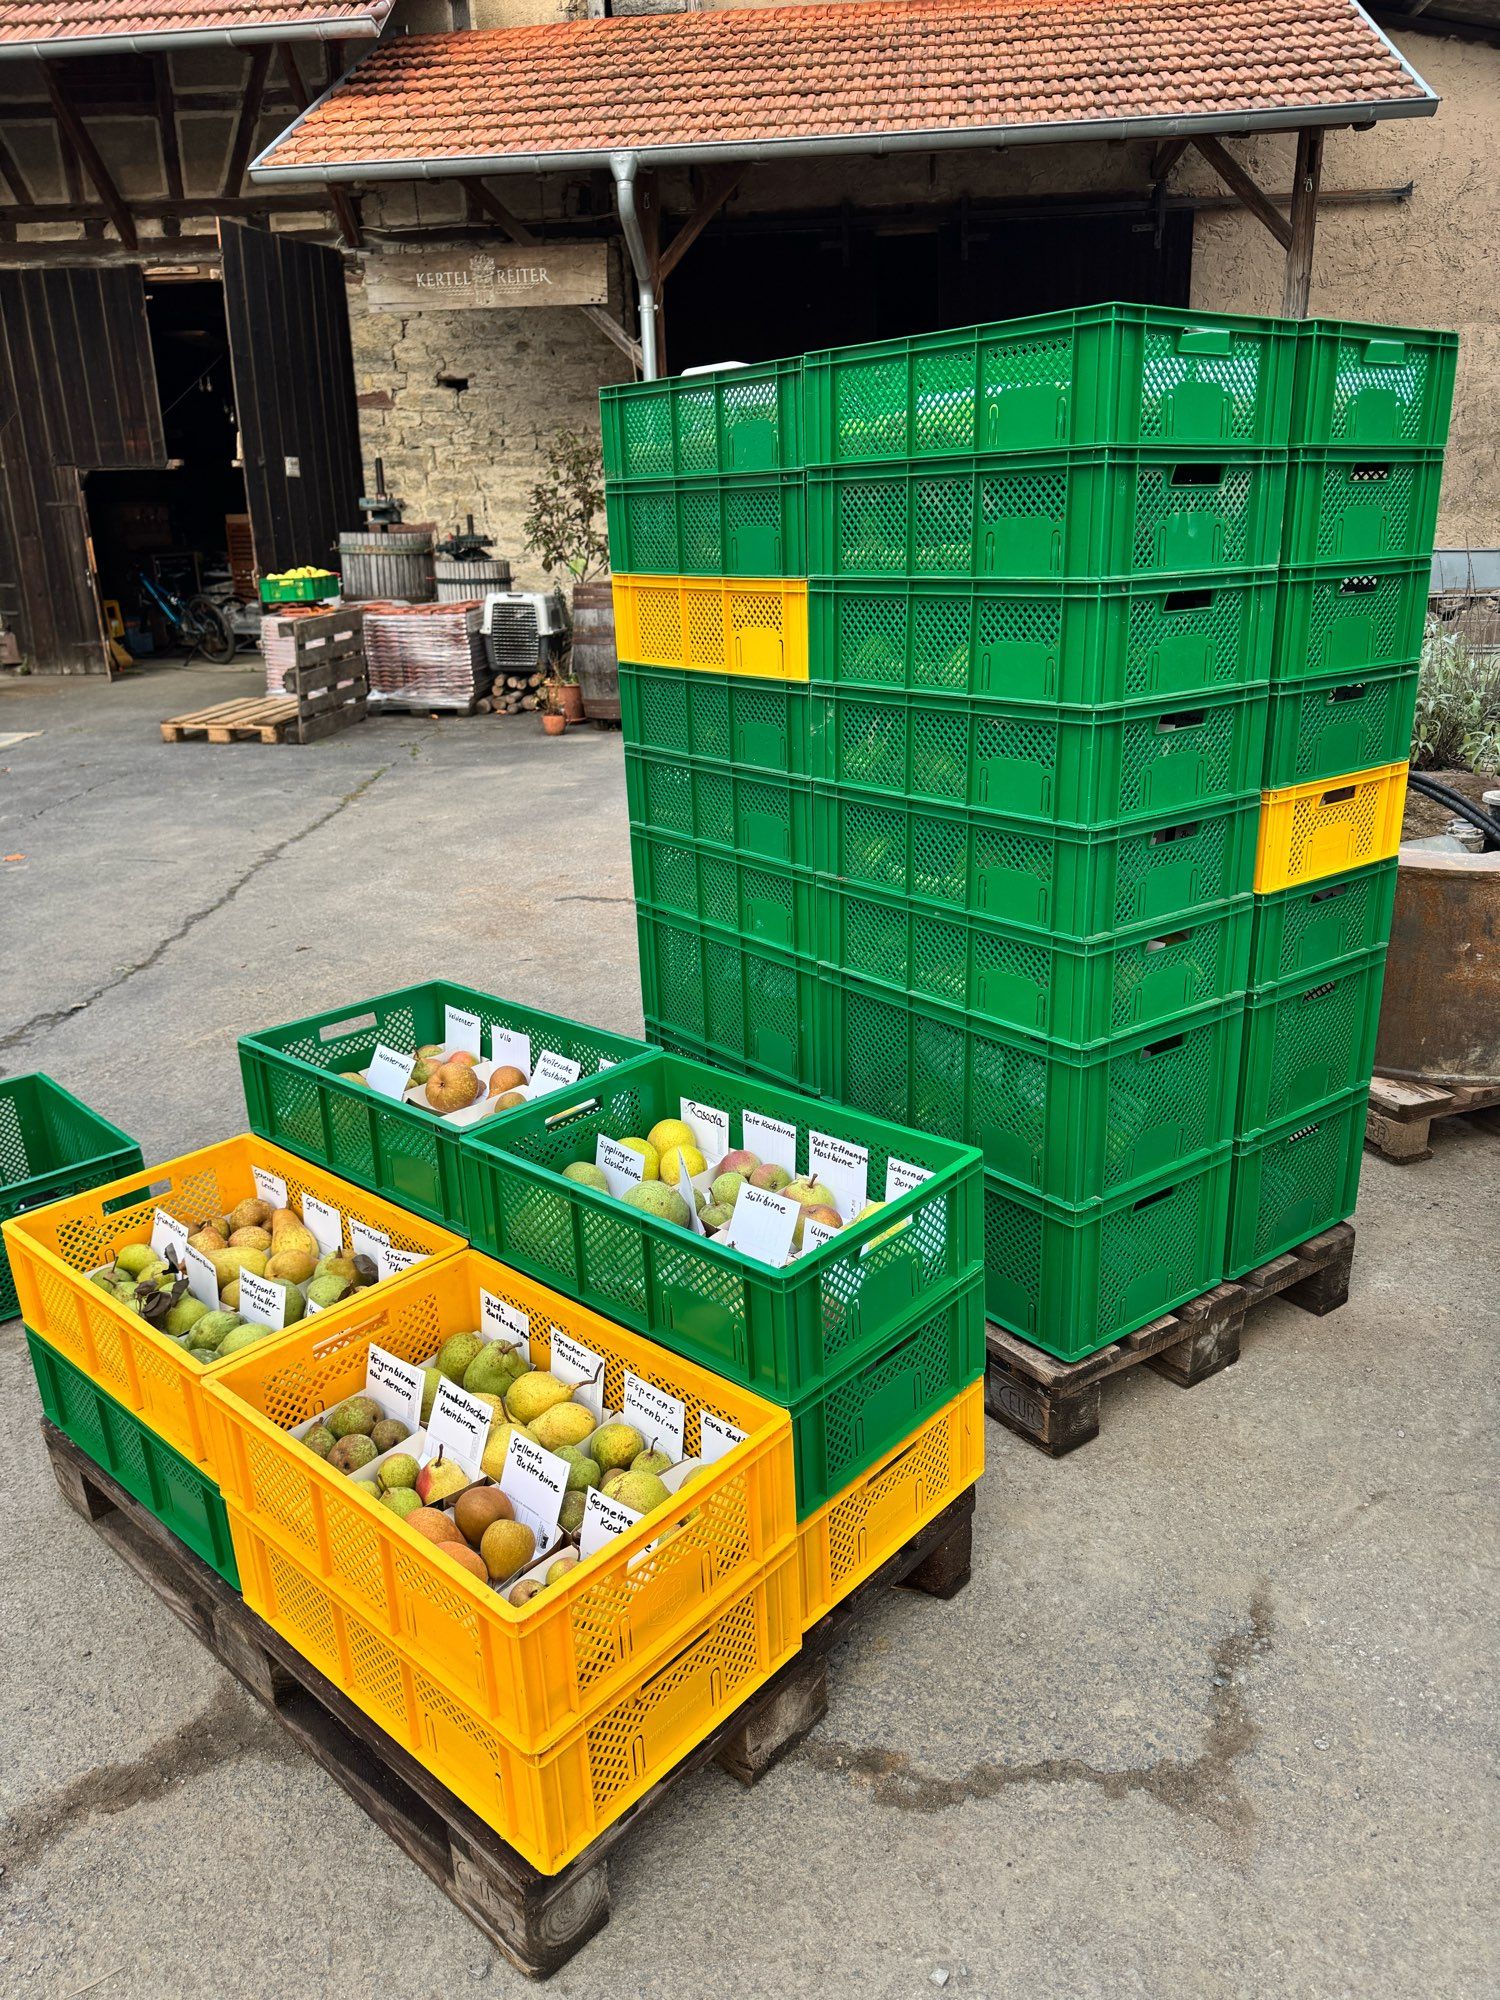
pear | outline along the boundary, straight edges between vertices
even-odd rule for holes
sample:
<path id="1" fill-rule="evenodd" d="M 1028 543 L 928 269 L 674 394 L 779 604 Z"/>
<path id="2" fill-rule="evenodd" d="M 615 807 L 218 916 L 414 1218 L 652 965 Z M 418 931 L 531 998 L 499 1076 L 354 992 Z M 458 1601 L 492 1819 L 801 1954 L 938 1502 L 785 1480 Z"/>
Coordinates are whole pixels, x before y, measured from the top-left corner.
<path id="1" fill-rule="evenodd" d="M 421 1509 L 422 1504 L 419 1497 L 411 1487 L 396 1487 L 384 1491 L 380 1497 L 380 1504 L 401 1518 L 405 1518 Z"/>
<path id="2" fill-rule="evenodd" d="M 492 1394 L 503 1398 L 515 1380 L 528 1371 L 528 1365 L 515 1348 L 499 1341 L 485 1343 L 466 1367 L 461 1384 L 470 1394 Z"/>
<path id="3" fill-rule="evenodd" d="M 603 1473 L 628 1468 L 645 1448 L 645 1439 L 635 1427 L 619 1420 L 605 1425 L 595 1433 L 590 1454 L 600 1466 Z"/>
<path id="4" fill-rule="evenodd" d="M 320 1257 L 314 1269 L 314 1278 L 335 1277 L 343 1279 L 347 1285 L 353 1285 L 356 1277 L 355 1260 L 351 1252 L 340 1250 Z"/>
<path id="5" fill-rule="evenodd" d="M 567 1491 L 562 1498 L 559 1516 L 559 1526 L 565 1533 L 576 1534 L 581 1530 L 587 1499 L 587 1489 L 580 1488 Z"/>
<path id="6" fill-rule="evenodd" d="M 397 1488 L 416 1488 L 420 1471 L 417 1460 L 408 1453 L 393 1453 L 381 1466 L 377 1476 L 381 1488 L 387 1491 Z"/>
<path id="7" fill-rule="evenodd" d="M 506 1422 L 492 1424 L 482 1457 L 482 1470 L 488 1478 L 498 1481 L 503 1473 L 512 1433 L 517 1431 L 528 1438 L 532 1437 L 531 1430 Z"/>
<path id="8" fill-rule="evenodd" d="M 506 1408 L 511 1420 L 521 1426 L 531 1426 L 542 1414 L 556 1405 L 570 1401 L 573 1395 L 573 1389 L 547 1371 L 531 1371 L 518 1377 L 506 1394 Z"/>
<path id="9" fill-rule="evenodd" d="M 613 1495 L 619 1504 L 641 1514 L 647 1514 L 668 1503 L 671 1496 L 661 1479 L 655 1473 L 648 1471 L 629 1471 L 620 1481 Z"/>
<path id="10" fill-rule="evenodd" d="M 368 1435 L 353 1433 L 339 1438 L 327 1455 L 327 1463 L 335 1469 L 346 1474 L 352 1474 L 372 1462 L 377 1455 L 373 1442 Z"/>
<path id="11" fill-rule="evenodd" d="M 324 1421 L 337 1439 L 352 1434 L 370 1435 L 375 1425 L 384 1418 L 380 1405 L 371 1398 L 361 1394 L 347 1400 L 335 1408 Z"/>
<path id="12" fill-rule="evenodd" d="M 564 1580 L 581 1559 L 577 1550 L 567 1550 L 554 1559 L 548 1566 L 543 1579 L 544 1587 L 551 1587 Z"/>
<path id="13" fill-rule="evenodd" d="M 655 1449 L 640 1452 L 632 1462 L 629 1469 L 632 1473 L 647 1472 L 661 1476 L 674 1462 L 668 1453 Z"/>
<path id="14" fill-rule="evenodd" d="M 574 1446 L 565 1446 L 558 1454 L 567 1462 L 569 1469 L 567 1487 L 568 1492 L 583 1492 L 600 1484 L 601 1474 L 598 1463 Z"/>
<path id="15" fill-rule="evenodd" d="M 296 1256 L 307 1259 L 307 1277 L 312 1275 L 322 1255 L 317 1239 L 297 1220 L 273 1232 L 271 1246 L 275 1259 L 285 1259 Z"/>
<path id="16" fill-rule="evenodd" d="M 264 1228 L 268 1225 L 274 1212 L 270 1204 L 255 1198 L 250 1198 L 238 1204 L 229 1215 L 230 1233 L 237 1229 L 253 1227 Z"/>
<path id="17" fill-rule="evenodd" d="M 435 1366 L 430 1366 L 423 1369 L 424 1382 L 421 1411 L 421 1421 L 425 1425 L 430 1418 L 436 1395 L 443 1378 L 440 1370 Z"/>
<path id="18" fill-rule="evenodd" d="M 371 1433 L 372 1439 L 380 1453 L 391 1452 L 396 1445 L 405 1441 L 410 1434 L 407 1426 L 399 1420 L 391 1418 L 383 1418 L 373 1428 Z"/>
<path id="19" fill-rule="evenodd" d="M 292 1285 L 300 1285 L 312 1279 L 315 1268 L 315 1258 L 303 1250 L 292 1250 L 284 1251 L 277 1247 L 267 1262 L 264 1275 Z"/>
<path id="20" fill-rule="evenodd" d="M 423 1467 L 415 1478 L 415 1489 L 425 1506 L 436 1507 L 444 1500 L 454 1497 L 471 1483 L 467 1476 L 457 1464 L 440 1456 Z"/>
<path id="21" fill-rule="evenodd" d="M 479 1335 L 473 1332 L 463 1332 L 449 1337 L 439 1349 L 436 1359 L 437 1367 L 442 1374 L 462 1387 L 468 1369 L 479 1354 L 484 1344 Z"/>
<path id="22" fill-rule="evenodd" d="M 527 1525 L 513 1519 L 497 1518 L 486 1528 L 481 1538 L 480 1553 L 492 1580 L 499 1581 L 523 1568 L 533 1559 L 535 1552 L 535 1535 Z"/>
<path id="23" fill-rule="evenodd" d="M 565 1446 L 577 1446 L 597 1428 L 593 1414 L 580 1403 L 569 1401 L 555 1404 L 537 1417 L 530 1427 L 539 1442 L 549 1451 L 558 1452 Z"/>
<path id="24" fill-rule="evenodd" d="M 151 1266 L 161 1261 L 149 1244 L 136 1243 L 123 1246 L 117 1255 L 115 1261 L 117 1270 L 121 1273 L 137 1279 L 146 1274 Z"/>
<path id="25" fill-rule="evenodd" d="M 326 1424 L 317 1424 L 301 1439 L 305 1446 L 321 1458 L 326 1458 L 338 1440 Z"/>

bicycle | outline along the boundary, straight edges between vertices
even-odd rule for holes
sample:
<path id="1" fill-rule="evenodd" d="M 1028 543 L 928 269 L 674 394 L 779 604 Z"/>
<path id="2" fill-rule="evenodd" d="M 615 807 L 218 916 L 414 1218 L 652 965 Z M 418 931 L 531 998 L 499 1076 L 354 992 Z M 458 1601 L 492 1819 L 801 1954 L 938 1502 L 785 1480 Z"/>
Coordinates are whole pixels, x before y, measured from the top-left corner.
<path id="1" fill-rule="evenodd" d="M 211 664 L 228 664 L 235 656 L 237 643 L 235 634 L 223 611 L 205 595 L 197 594 L 184 598 L 148 574 L 138 567 L 132 577 L 142 600 L 153 605 L 167 626 L 175 642 L 188 648 L 189 659 L 200 653 Z"/>

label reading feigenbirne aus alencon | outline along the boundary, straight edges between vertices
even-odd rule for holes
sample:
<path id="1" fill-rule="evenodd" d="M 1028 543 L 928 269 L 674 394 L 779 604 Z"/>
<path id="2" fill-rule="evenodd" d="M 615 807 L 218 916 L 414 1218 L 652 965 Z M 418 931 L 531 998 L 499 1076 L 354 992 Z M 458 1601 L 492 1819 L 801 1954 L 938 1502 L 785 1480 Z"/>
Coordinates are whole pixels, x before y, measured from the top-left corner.
<path id="1" fill-rule="evenodd" d="M 385 1415 L 405 1424 L 413 1433 L 421 1427 L 421 1411 L 425 1382 L 423 1370 L 372 1344 L 367 1353 L 365 1391 L 381 1408 Z"/>

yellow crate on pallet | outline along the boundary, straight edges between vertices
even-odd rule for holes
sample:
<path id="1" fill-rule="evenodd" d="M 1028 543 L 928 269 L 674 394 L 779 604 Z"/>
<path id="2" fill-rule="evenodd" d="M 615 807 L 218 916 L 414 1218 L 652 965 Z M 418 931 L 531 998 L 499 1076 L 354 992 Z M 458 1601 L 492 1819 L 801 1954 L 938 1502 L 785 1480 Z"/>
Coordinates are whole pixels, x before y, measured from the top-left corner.
<path id="1" fill-rule="evenodd" d="M 982 1379 L 972 1384 L 802 1524 L 797 1534 L 804 1631 L 809 1628 L 882 1565 L 976 1481 L 984 1470 L 984 1395 Z"/>
<path id="2" fill-rule="evenodd" d="M 632 664 L 804 682 L 809 680 L 807 582 L 800 579 L 774 579 L 617 575 L 612 579 L 618 658 Z"/>
<path id="3" fill-rule="evenodd" d="M 1397 854 L 1400 841 L 1409 766 L 1402 762 L 1263 792 L 1254 881 L 1255 893 L 1264 895 L 1304 885 L 1311 881 L 1385 860 Z"/>
<path id="4" fill-rule="evenodd" d="M 322 1317 L 301 1325 L 272 1351 L 252 1346 L 217 1373 L 210 1391 L 210 1422 L 224 1496 L 267 1547 L 280 1549 L 426 1671 L 433 1685 L 482 1715 L 522 1752 L 540 1751 L 652 1663 L 671 1655 L 702 1621 L 792 1549 L 795 1526 L 793 1451 L 789 1413 L 475 1251 L 402 1278 L 334 1339 L 322 1338 Z M 603 1408 L 621 1408 L 627 1372 L 665 1391 L 685 1406 L 684 1453 L 696 1458 L 717 1423 L 745 1435 L 679 1495 L 520 1609 L 440 1555 L 431 1542 L 287 1433 L 363 1388 L 371 1345 L 410 1363 L 426 1363 L 449 1336 L 482 1326 L 484 1292 L 526 1324 L 530 1362 L 546 1368 L 555 1335 L 565 1333 L 604 1360 Z"/>
<path id="5" fill-rule="evenodd" d="M 255 1167 L 281 1178 L 293 1206 L 308 1194 L 333 1205 L 344 1217 L 344 1246 L 351 1248 L 350 1221 L 385 1232 L 393 1249 L 432 1259 L 448 1258 L 464 1248 L 463 1239 L 259 1137 L 244 1135 L 195 1151 L 15 1218 L 3 1226 L 23 1322 L 185 1457 L 220 1478 L 211 1455 L 205 1393 L 207 1381 L 239 1357 L 204 1365 L 89 1279 L 89 1273 L 111 1263 L 126 1245 L 149 1243 L 157 1208 L 194 1227 L 256 1196 Z M 410 1279 L 394 1277 L 314 1316 L 320 1341 L 333 1343 L 353 1320 L 369 1317 L 372 1300 Z"/>

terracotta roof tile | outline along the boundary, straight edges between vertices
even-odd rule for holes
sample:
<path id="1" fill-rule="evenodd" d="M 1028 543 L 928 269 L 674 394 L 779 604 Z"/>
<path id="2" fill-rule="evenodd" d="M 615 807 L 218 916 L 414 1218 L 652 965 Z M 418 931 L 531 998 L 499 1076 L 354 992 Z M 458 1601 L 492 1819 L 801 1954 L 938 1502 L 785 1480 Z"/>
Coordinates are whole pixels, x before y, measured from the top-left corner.
<path id="1" fill-rule="evenodd" d="M 1423 99 L 1422 88 L 1352 0 L 843 0 L 825 4 L 613 19 L 397 40 L 375 49 L 339 91 L 268 150 L 260 164 L 273 170 L 386 162 L 649 149 L 690 143 L 806 142 L 837 135 L 1037 127 L 1066 122 L 1346 107 Z"/>
<path id="2" fill-rule="evenodd" d="M 86 43 L 105 37 L 129 36 L 149 43 L 159 37 L 210 37 L 248 28 L 285 27 L 294 35 L 316 21 L 347 23 L 347 34 L 376 34 L 393 0 L 151 0 L 150 4 L 124 5 L 121 0 L 0 0 L 0 57 L 10 45 Z"/>

